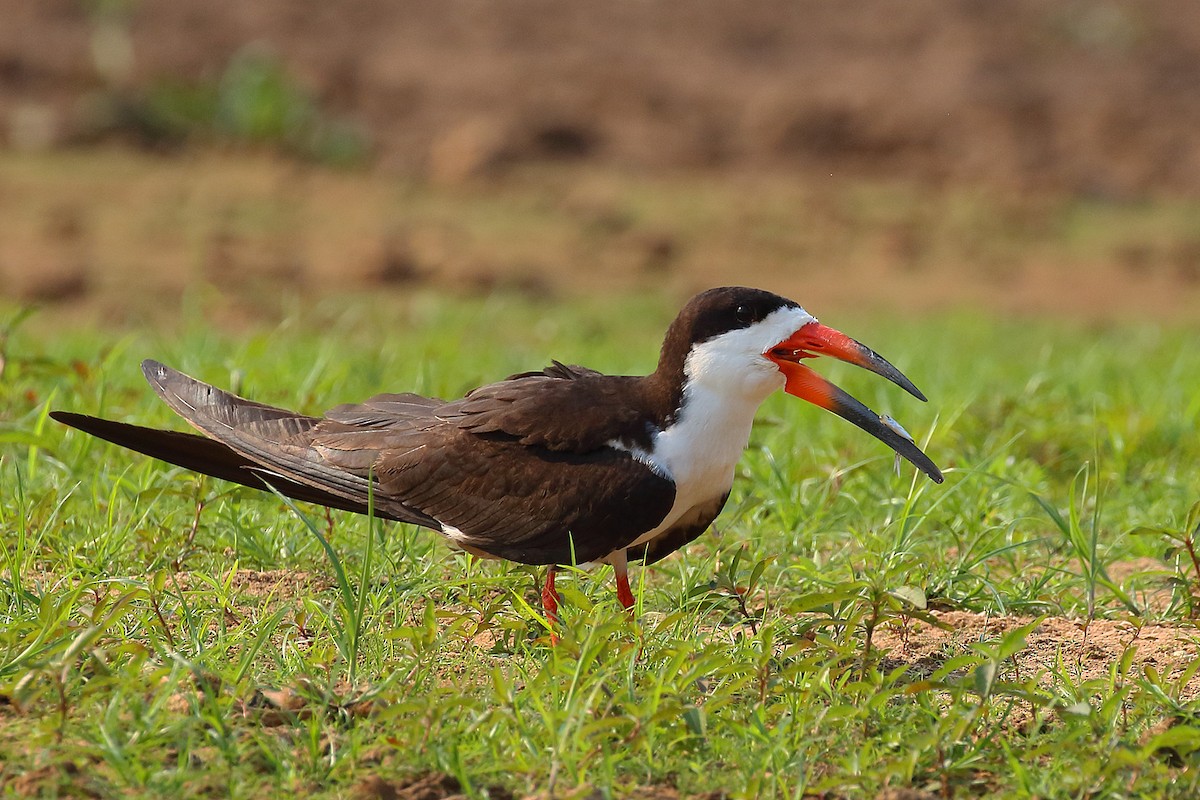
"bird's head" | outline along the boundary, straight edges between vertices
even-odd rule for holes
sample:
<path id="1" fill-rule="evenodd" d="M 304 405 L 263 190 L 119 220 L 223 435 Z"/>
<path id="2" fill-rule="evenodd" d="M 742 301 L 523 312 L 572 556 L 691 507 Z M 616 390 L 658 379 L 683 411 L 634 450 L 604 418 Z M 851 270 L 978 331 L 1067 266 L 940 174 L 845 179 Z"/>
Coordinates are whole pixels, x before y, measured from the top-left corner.
<path id="1" fill-rule="evenodd" d="M 865 368 L 891 381 L 922 401 L 927 399 L 902 372 L 870 348 L 815 319 L 798 304 L 770 292 L 742 287 L 725 287 L 698 294 L 682 310 L 664 342 L 662 370 L 673 353 L 687 352 L 682 367 L 686 378 L 728 394 L 762 399 L 777 388 L 835 413 L 884 442 L 936 482 L 943 482 L 942 473 L 892 418 L 879 415 L 802 363 L 806 359 L 826 355 Z"/>

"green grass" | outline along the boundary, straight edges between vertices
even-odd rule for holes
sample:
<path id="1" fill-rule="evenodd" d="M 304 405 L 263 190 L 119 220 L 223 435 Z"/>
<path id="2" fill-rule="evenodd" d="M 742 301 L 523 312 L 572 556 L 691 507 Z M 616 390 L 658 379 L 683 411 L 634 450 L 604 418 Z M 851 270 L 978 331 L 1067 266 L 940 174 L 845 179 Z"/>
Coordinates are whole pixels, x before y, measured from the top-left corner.
<path id="1" fill-rule="evenodd" d="M 385 389 L 448 395 L 555 358 L 621 373 L 649 370 L 673 304 L 653 296 L 546 306 L 506 297 L 469 301 L 422 294 L 401 303 L 345 300 L 296 309 L 277 327 L 225 335 L 207 325 L 202 302 L 189 305 L 171 330 L 112 333 L 26 321 L 0 340 L 0 684 L 0 783 L 7 792 L 70 796 L 351 796 L 369 776 L 397 782 L 428 771 L 450 775 L 470 797 L 568 793 L 587 784 L 609 797 L 722 790 L 735 797 L 871 796 L 906 786 L 938 796 L 1192 797 L 1200 786 L 1200 715 L 1189 680 L 1199 666 L 1193 646 L 1155 669 L 1124 655 L 1090 678 L 1051 650 L 1032 671 L 1015 663 L 1042 615 L 1189 626 L 1198 584 L 1180 532 L 1197 497 L 1200 356 L 1193 329 L 1130 323 L 1101 328 L 966 316 L 919 319 L 822 318 L 883 352 L 932 398 L 925 407 L 873 375 L 831 363 L 817 367 L 866 403 L 899 419 L 948 473 L 943 487 L 893 467 L 887 449 L 839 419 L 780 394 L 764 405 L 732 497 L 715 530 L 686 552 L 633 577 L 639 621 L 620 615 L 609 572 L 562 579 L 566 627 L 560 647 L 550 648 L 537 612 L 537 571 L 472 559 L 447 548 L 428 532 L 304 506 L 181 471 L 60 428 L 45 415 L 55 407 L 166 427 L 180 424 L 140 380 L 139 360 L 150 356 L 258 400 L 314 412 Z M 882 630 L 907 629 L 945 608 L 1030 617 L 1028 625 L 953 647 L 920 667 L 876 640 Z M 1126 574 L 1123 563 L 1159 558 L 1161 575 Z"/>

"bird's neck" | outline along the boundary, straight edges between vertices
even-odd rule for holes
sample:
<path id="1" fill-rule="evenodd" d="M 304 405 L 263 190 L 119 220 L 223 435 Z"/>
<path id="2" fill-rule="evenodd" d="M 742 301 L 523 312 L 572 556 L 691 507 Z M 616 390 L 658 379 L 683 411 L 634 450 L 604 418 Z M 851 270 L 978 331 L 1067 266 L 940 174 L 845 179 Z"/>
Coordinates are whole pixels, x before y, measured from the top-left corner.
<path id="1" fill-rule="evenodd" d="M 648 385 L 660 387 L 660 408 L 670 408 L 663 417 L 653 443 L 655 455 L 677 483 L 678 490 L 694 494 L 693 501 L 700 502 L 718 496 L 729 489 L 737 462 L 748 443 L 755 415 L 761 402 L 782 383 L 782 376 L 777 373 L 740 370 L 723 363 L 715 363 L 708 350 L 693 348 L 679 369 L 679 378 L 671 380 L 658 373 L 647 378 Z M 672 393 L 668 387 L 676 387 Z"/>

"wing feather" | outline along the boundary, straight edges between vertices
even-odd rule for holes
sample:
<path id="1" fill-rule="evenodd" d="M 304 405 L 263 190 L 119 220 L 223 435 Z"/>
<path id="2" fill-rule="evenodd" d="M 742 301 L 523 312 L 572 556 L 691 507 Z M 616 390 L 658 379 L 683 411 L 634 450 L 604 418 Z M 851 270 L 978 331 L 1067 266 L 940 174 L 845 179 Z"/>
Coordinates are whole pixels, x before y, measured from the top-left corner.
<path id="1" fill-rule="evenodd" d="M 105 440 L 171 464 L 259 490 L 266 490 L 268 484 L 287 496 L 295 499 L 362 514 L 369 513 L 366 504 L 268 471 L 259 463 L 249 459 L 216 440 L 203 436 L 175 431 L 161 430 L 102 419 L 85 415 L 54 411 L 49 415 L 57 421 Z M 429 525 L 433 521 L 420 519 L 413 515 L 397 516 L 376 508 L 377 516 L 405 522 Z"/>
<path id="2" fill-rule="evenodd" d="M 453 526 L 460 544 L 491 555 L 527 563 L 564 563 L 595 560 L 625 546 L 661 522 L 674 504 L 674 485 L 608 442 L 637 420 L 624 378 L 606 378 L 592 371 L 556 363 L 545 370 L 486 386 L 453 403 L 411 394 L 380 394 L 363 403 L 337 406 L 321 419 L 246 400 L 149 360 L 142 370 L 161 399 L 214 442 L 231 466 L 218 466 L 213 474 L 255 486 L 242 473 L 261 468 L 277 475 L 292 489 L 333 507 L 362 512 L 370 494 L 378 515 L 444 530 Z M 183 439 L 167 438 L 151 455 L 171 461 L 171 444 Z M 209 472 L 213 465 L 189 460 L 185 466 Z"/>
<path id="3" fill-rule="evenodd" d="M 309 485 L 360 505 L 365 505 L 370 498 L 379 515 L 437 528 L 437 521 L 397 499 L 374 492 L 367 474 L 359 474 L 331 465 L 311 449 L 311 433 L 319 423 L 318 419 L 246 400 L 199 381 L 155 361 L 145 361 L 142 370 L 152 387 L 167 404 L 197 429 L 221 442 L 245 458 L 295 481 Z"/>

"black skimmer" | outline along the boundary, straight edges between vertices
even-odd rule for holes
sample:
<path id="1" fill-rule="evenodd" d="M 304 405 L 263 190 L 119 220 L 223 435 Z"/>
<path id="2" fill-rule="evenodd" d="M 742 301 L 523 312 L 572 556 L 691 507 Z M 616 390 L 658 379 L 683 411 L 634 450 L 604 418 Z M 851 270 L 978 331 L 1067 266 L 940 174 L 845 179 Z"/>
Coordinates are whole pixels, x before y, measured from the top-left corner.
<path id="1" fill-rule="evenodd" d="M 558 603 L 554 582 L 558 565 L 606 562 L 614 567 L 620 603 L 629 610 L 635 604 L 626 572 L 629 560 L 653 563 L 693 541 L 707 529 L 725 504 L 759 404 L 778 388 L 835 413 L 880 439 L 939 484 L 943 474 L 891 417 L 879 415 L 801 363 L 806 359 L 825 354 L 876 372 L 924 402 L 925 397 L 898 369 L 866 346 L 819 322 L 797 303 L 763 290 L 728 286 L 703 292 L 686 304 L 667 331 L 656 371 L 646 376 L 613 376 L 557 362 L 541 371 L 521 373 L 449 401 L 408 394 L 380 394 L 360 404 L 341 405 L 315 417 L 249 401 L 199 381 L 155 361 L 143 361 L 143 374 L 160 397 L 203 435 L 153 429 L 66 412 L 53 412 L 52 418 L 93 435 L 169 463 L 258 489 L 272 488 L 295 499 L 431 528 L 470 554 L 549 567 L 542 599 L 548 620 L 556 620 Z"/>

